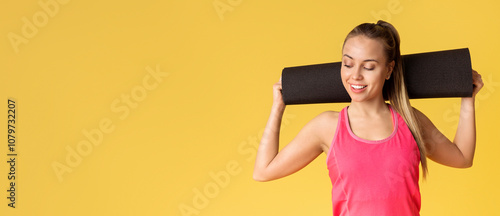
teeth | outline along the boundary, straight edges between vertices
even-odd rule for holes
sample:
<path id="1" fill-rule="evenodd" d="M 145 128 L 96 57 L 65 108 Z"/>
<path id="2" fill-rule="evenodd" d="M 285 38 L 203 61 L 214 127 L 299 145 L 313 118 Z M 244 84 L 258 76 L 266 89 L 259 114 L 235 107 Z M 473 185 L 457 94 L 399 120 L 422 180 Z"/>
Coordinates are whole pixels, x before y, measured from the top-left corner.
<path id="1" fill-rule="evenodd" d="M 356 85 L 350 85 L 355 89 L 359 89 L 357 90 L 365 88 L 367 86 L 365 85 L 366 86 Z"/>

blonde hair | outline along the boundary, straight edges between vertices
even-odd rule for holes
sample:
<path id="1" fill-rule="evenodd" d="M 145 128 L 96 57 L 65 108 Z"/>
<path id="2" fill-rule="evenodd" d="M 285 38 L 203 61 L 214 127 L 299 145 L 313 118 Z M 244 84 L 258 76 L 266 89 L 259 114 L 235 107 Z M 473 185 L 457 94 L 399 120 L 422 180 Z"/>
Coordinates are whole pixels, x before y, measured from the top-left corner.
<path id="1" fill-rule="evenodd" d="M 419 122 L 415 112 L 410 103 L 404 78 L 403 62 L 402 62 L 400 50 L 400 40 L 398 32 L 393 25 L 380 19 L 377 23 L 364 23 L 357 26 L 349 33 L 344 41 L 344 45 L 348 39 L 355 36 L 362 35 L 372 39 L 377 39 L 383 44 L 388 64 L 394 60 L 395 64 L 393 69 L 391 78 L 385 81 L 383 91 L 384 99 L 389 100 L 394 109 L 401 115 L 409 128 L 418 146 L 420 153 L 420 162 L 422 166 L 424 180 L 428 173 L 426 153 L 426 149 L 423 140 Z"/>

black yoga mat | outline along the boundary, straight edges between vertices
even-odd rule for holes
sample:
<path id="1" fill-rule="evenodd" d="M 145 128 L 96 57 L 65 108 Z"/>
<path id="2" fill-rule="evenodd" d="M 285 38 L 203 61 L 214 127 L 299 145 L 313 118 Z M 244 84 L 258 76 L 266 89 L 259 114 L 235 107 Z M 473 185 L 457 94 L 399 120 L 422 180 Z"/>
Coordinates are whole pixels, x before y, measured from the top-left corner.
<path id="1" fill-rule="evenodd" d="M 460 97 L 471 97 L 473 88 L 472 81 L 472 72 L 470 56 L 468 48 L 404 55 L 402 57 L 406 85 L 410 99 L 427 98 Z M 342 83 L 340 74 L 341 62 L 328 63 L 284 68 L 282 72 L 282 94 L 285 105 L 298 104 L 328 103 L 343 102 L 350 102 L 351 100 Z"/>

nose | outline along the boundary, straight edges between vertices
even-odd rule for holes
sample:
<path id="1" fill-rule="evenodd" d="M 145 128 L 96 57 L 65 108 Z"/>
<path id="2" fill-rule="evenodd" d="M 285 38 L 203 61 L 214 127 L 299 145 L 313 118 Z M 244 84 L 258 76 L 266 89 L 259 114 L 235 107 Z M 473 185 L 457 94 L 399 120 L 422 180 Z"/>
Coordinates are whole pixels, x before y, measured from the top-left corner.
<path id="1" fill-rule="evenodd" d="M 353 70 L 351 75 L 352 79 L 356 80 L 360 80 L 364 78 L 363 77 L 361 71 L 362 68 L 358 66 L 355 68 L 353 69 L 355 70 Z"/>

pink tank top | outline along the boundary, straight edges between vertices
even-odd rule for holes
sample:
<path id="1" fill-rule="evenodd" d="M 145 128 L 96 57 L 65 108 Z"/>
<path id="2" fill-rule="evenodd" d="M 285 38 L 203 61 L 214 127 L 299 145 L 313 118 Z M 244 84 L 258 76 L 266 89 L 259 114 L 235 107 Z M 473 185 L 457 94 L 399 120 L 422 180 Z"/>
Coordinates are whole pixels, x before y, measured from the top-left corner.
<path id="1" fill-rule="evenodd" d="M 377 215 L 384 216 L 419 215 L 421 202 L 418 182 L 419 178 L 419 169 L 420 155 L 418 147 L 409 129 L 401 116 L 392 109 L 391 105 L 387 104 L 391 112 L 394 129 L 390 136 L 381 140 L 366 140 L 356 136 L 352 131 L 349 124 L 347 112 L 348 107 L 343 108 L 339 115 L 336 132 L 327 156 L 327 165 L 332 185 L 332 194 L 333 216 Z"/>

